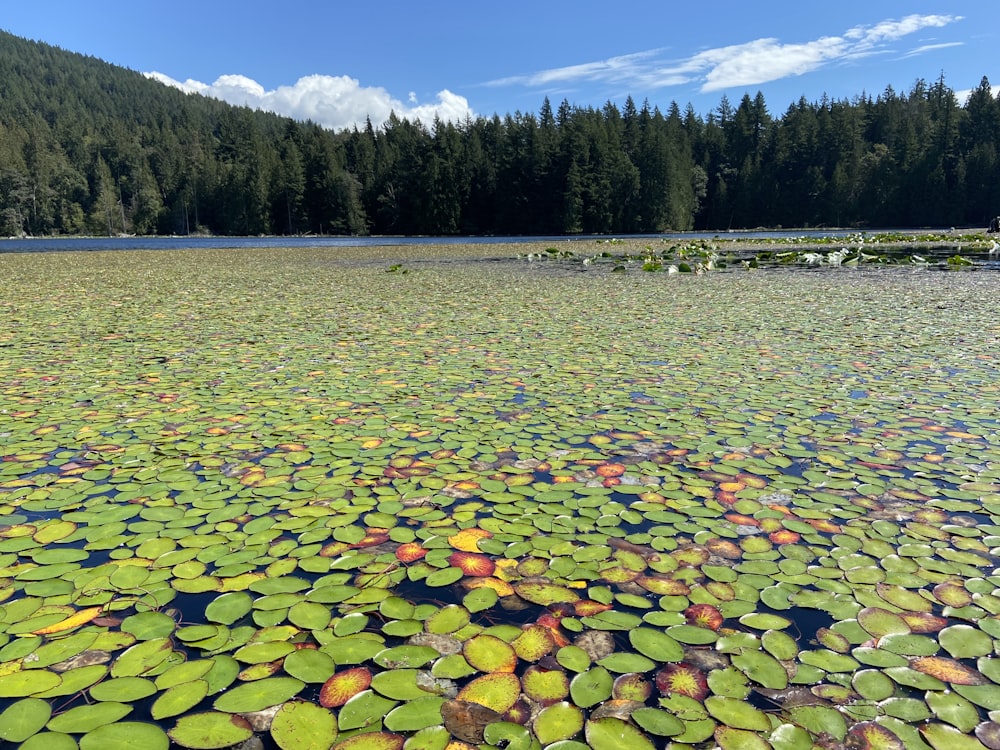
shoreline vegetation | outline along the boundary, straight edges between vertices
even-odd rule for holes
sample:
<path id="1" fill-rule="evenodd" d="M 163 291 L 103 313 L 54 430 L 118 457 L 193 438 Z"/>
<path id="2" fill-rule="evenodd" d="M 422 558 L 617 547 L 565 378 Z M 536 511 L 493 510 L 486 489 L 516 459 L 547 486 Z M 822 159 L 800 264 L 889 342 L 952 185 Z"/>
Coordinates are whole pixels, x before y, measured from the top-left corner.
<path id="1" fill-rule="evenodd" d="M 497 235 L 628 234 L 759 226 L 984 226 L 1000 206 L 999 102 L 985 77 L 963 104 L 941 78 L 851 99 L 769 103 L 748 92 L 736 103 L 723 98 L 715 110 L 700 114 L 675 102 L 590 105 L 543 101 L 538 112 L 483 116 L 463 122 L 411 122 L 392 116 L 383 124 L 339 132 L 181 92 L 112 65 L 0 32 L 0 64 L 7 88 L 0 104 L 0 232 L 9 235 L 130 234 L 148 236 L 207 232 L 219 235 Z"/>

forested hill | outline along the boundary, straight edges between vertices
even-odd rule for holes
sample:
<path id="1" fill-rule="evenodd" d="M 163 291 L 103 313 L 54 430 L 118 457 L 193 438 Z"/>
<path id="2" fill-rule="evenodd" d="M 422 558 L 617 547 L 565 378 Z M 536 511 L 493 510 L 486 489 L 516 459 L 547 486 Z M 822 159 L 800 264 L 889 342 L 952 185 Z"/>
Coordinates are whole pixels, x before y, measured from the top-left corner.
<path id="1" fill-rule="evenodd" d="M 674 103 L 592 107 L 542 102 L 538 113 L 496 115 L 458 123 L 414 123 L 393 117 L 383 126 L 339 132 L 181 92 L 126 69 L 0 32 L 0 235 L 134 234 L 503 234 L 631 233 L 766 226 L 984 226 L 1000 209 L 1000 105 L 985 78 L 964 104 L 940 77 L 932 83 L 917 80 L 906 94 L 891 89 L 842 101 L 801 99 L 775 114 L 759 93 L 732 104 L 724 96 L 714 112 L 702 114 Z"/>

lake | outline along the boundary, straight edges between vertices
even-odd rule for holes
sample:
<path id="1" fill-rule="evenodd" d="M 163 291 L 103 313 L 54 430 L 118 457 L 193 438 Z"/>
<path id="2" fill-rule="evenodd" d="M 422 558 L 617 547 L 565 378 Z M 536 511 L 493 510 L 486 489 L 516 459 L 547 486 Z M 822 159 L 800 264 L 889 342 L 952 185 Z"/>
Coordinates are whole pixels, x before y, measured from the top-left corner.
<path id="1" fill-rule="evenodd" d="M 539 747 L 560 750 L 675 747 L 791 750 L 821 742 L 858 747 L 995 747 L 1000 706 L 1000 420 L 1000 280 L 992 261 L 920 263 L 921 247 L 907 247 L 890 263 L 840 252 L 840 245 L 805 244 L 763 269 L 738 260 L 713 273 L 725 255 L 697 239 L 674 244 L 640 240 L 525 245 L 432 243 L 415 247 L 209 247 L 159 252 L 12 252 L 0 256 L 0 748 L 226 747 L 254 738 L 265 748 Z"/>

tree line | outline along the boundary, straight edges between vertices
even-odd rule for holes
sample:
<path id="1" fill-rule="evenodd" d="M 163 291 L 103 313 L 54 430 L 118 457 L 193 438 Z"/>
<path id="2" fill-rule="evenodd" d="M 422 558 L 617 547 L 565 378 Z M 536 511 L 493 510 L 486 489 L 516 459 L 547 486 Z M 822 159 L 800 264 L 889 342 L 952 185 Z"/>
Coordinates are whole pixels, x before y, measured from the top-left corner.
<path id="1" fill-rule="evenodd" d="M 1000 104 L 985 77 L 963 104 L 943 80 L 916 81 L 908 92 L 884 91 L 847 100 L 797 101 L 779 115 L 771 114 L 762 94 L 744 95 L 735 106 L 726 97 L 706 116 L 672 102 L 663 110 L 649 102 L 593 107 L 543 101 L 539 111 L 424 124 L 392 116 L 384 125 L 337 131 L 179 91 L 121 67 L 0 32 L 0 234 L 9 236 L 65 234 L 310 234 L 491 235 L 603 233 L 616 234 L 757 227 L 850 227 L 984 226 L 1000 209 Z"/>

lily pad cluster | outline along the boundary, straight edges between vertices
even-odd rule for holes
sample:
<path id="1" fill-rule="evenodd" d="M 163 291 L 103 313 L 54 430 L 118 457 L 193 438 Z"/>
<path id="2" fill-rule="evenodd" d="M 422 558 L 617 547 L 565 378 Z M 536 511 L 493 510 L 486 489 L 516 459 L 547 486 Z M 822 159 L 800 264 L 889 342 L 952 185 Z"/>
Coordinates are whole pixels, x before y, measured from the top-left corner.
<path id="1" fill-rule="evenodd" d="M 558 276 L 525 264 L 404 258 L 406 276 L 339 250 L 0 256 L 10 292 L 1 302 L 8 325 L 0 337 L 0 741 L 23 748 L 223 748 L 254 740 L 286 749 L 645 748 L 1000 748 L 1000 576 L 995 575 L 1000 537 L 999 324 L 979 309 L 1000 284 L 988 274 L 933 276 L 887 267 L 875 275 Z"/>
<path id="2" fill-rule="evenodd" d="M 803 267 L 853 268 L 889 265 L 950 270 L 972 270 L 984 261 L 991 264 L 996 253 L 995 242 L 985 234 L 972 232 L 925 234 L 894 232 L 854 233 L 844 236 L 810 236 L 778 238 L 745 238 L 734 240 L 717 236 L 709 240 L 675 241 L 665 238 L 646 244 L 641 250 L 622 240 L 609 240 L 588 251 L 575 251 L 567 248 L 547 247 L 541 250 L 532 249 L 518 256 L 529 261 L 552 261 L 621 273 L 636 270 L 674 274 L 701 274 L 713 270 Z"/>

